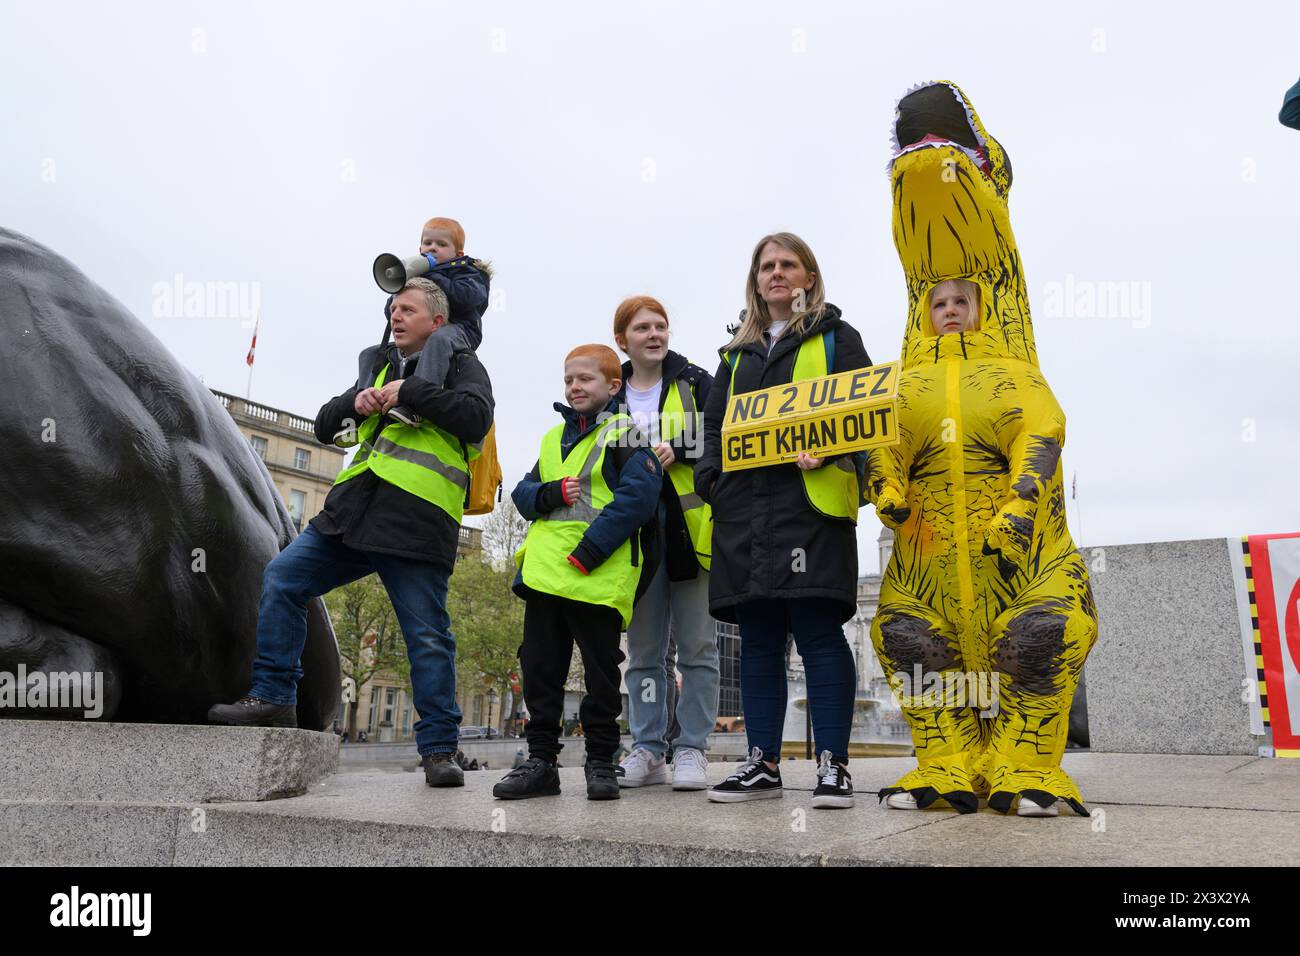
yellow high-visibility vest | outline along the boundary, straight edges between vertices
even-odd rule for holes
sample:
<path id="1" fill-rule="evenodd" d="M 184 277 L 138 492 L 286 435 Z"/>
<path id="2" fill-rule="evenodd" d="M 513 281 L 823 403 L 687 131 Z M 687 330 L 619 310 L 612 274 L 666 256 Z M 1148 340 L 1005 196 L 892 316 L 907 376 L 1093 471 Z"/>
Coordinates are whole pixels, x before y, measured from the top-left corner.
<path id="1" fill-rule="evenodd" d="M 675 461 L 666 471 L 678 498 L 697 560 L 704 570 L 709 570 L 711 563 L 711 541 L 713 525 L 712 508 L 695 492 L 694 471 L 689 464 Z M 660 417 L 660 433 L 662 441 L 668 442 L 684 431 L 688 416 L 696 435 L 700 435 L 700 416 L 688 383 L 680 379 L 674 379 Z"/>
<path id="2" fill-rule="evenodd" d="M 478 448 L 472 445 L 467 446 L 454 436 L 427 420 L 418 428 L 395 422 L 378 431 L 382 414 L 375 413 L 365 419 L 358 430 L 359 450 L 351 464 L 339 473 L 334 484 L 341 484 L 366 471 L 371 471 L 384 480 L 439 507 L 459 524 L 462 518 L 469 484 L 469 462 L 478 457 Z M 374 387 L 381 387 L 392 367 L 386 363 L 376 377 Z"/>
<path id="3" fill-rule="evenodd" d="M 574 504 L 560 507 L 532 522 L 521 548 L 514 556 L 524 584 L 534 591 L 616 609 L 620 614 L 624 630 L 629 624 L 641 569 L 630 540 L 622 543 L 605 561 L 585 575 L 567 560 L 591 524 L 615 496 L 604 479 L 602 466 L 608 447 L 619 440 L 633 425 L 633 419 L 621 412 L 610 417 L 576 443 L 565 456 L 560 450 L 564 423 L 551 428 L 542 441 L 538 462 L 539 479 L 545 483 L 573 476 L 579 480 L 580 496 Z"/>

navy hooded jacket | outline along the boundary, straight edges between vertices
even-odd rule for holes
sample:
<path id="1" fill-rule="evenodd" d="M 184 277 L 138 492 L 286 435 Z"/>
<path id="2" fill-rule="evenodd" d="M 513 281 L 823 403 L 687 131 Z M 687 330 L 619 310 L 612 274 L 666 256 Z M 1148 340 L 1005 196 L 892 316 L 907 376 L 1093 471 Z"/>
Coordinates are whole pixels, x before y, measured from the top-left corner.
<path id="1" fill-rule="evenodd" d="M 1284 97 L 1284 102 L 1279 114 L 1279 120 L 1283 125 L 1295 129 L 1300 129 L 1300 82 L 1296 82 L 1287 92 Z"/>
<path id="2" fill-rule="evenodd" d="M 462 256 L 437 265 L 423 276 L 436 284 L 447 297 L 449 309 L 448 322 L 464 329 L 471 348 L 477 350 L 482 340 L 482 317 L 486 310 L 490 295 L 491 266 L 485 261 Z M 389 321 L 393 296 L 390 295 L 384 306 L 385 326 L 380 346 L 386 346 L 390 338 Z"/>

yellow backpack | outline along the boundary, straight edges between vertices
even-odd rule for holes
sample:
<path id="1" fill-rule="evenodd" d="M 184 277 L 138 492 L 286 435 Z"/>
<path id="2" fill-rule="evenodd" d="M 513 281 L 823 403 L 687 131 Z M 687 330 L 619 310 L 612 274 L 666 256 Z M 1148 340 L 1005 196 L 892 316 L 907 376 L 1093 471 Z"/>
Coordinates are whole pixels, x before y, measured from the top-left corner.
<path id="1" fill-rule="evenodd" d="M 469 515 L 487 514 L 493 511 L 496 503 L 500 498 L 503 476 L 497 453 L 495 437 L 495 423 L 493 423 L 481 444 L 478 456 L 469 463 L 470 484 L 467 490 L 464 514 Z"/>

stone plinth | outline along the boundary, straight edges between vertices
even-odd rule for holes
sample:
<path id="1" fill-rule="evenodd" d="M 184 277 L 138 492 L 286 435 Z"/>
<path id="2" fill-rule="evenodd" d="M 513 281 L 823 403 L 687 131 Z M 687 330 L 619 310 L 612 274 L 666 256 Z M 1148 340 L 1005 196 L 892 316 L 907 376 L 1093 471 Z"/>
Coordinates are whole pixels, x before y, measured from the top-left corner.
<path id="1" fill-rule="evenodd" d="M 118 802 L 191 805 L 237 801 L 254 802 L 301 794 L 337 766 L 339 741 L 334 734 L 291 729 L 58 721 L 0 720 L 0 800 L 26 802 Z"/>
<path id="2" fill-rule="evenodd" d="M 1251 736 L 1249 706 L 1242 698 L 1246 672 L 1228 544 L 1221 538 L 1196 540 L 1080 549 L 1089 567 L 1100 620 L 1099 638 L 1086 663 L 1087 703 L 1091 750 L 1111 752 L 1185 754 L 1256 754 L 1262 739 Z"/>

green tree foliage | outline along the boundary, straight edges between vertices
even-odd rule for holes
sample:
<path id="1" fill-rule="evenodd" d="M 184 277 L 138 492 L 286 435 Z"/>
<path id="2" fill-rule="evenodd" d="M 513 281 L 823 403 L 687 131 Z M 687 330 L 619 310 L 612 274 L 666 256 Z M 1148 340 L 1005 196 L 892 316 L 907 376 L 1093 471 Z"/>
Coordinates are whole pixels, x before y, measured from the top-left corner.
<path id="1" fill-rule="evenodd" d="M 409 665 L 405 644 L 389 597 L 377 575 L 373 574 L 331 591 L 324 599 L 339 643 L 342 676 L 352 679 L 358 694 L 363 686 L 381 672 L 393 673 L 409 687 Z M 359 701 L 354 699 L 348 709 L 347 731 L 351 740 L 356 738 L 356 718 Z"/>
<path id="2" fill-rule="evenodd" d="M 522 686 L 522 676 L 516 655 L 523 638 L 523 601 L 513 596 L 510 587 L 516 572 L 514 556 L 526 536 L 529 524 L 519 513 L 508 495 L 481 523 L 483 555 L 482 560 L 498 584 L 486 584 L 488 578 L 477 568 L 466 576 L 465 590 L 474 591 L 480 581 L 484 582 L 477 607 L 496 603 L 500 605 L 493 628 L 498 636 L 481 658 L 492 666 L 482 667 L 467 658 L 459 637 L 470 619 L 459 617 L 460 606 L 449 603 L 458 644 L 458 669 L 464 659 L 484 688 L 493 687 L 500 696 L 509 684 L 500 682 L 503 675 L 517 686 Z M 585 684 L 583 662 L 575 644 L 565 689 L 583 691 Z M 466 566 L 468 559 L 459 563 L 450 588 L 453 593 L 457 591 L 456 579 Z M 518 705 L 515 709 L 522 713 L 522 699 L 516 694 Z M 469 686 L 464 676 L 458 675 L 463 686 Z"/>
<path id="3" fill-rule="evenodd" d="M 457 561 L 450 583 L 447 603 L 457 647 L 457 678 L 460 689 L 477 693 L 495 690 L 498 701 L 505 701 L 507 693 L 519 683 L 518 648 L 522 641 L 524 604 L 510 589 L 514 574 L 513 565 L 498 570 L 475 553 Z"/>

